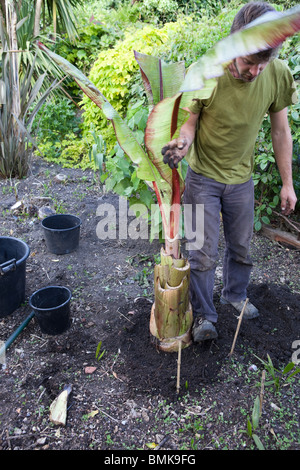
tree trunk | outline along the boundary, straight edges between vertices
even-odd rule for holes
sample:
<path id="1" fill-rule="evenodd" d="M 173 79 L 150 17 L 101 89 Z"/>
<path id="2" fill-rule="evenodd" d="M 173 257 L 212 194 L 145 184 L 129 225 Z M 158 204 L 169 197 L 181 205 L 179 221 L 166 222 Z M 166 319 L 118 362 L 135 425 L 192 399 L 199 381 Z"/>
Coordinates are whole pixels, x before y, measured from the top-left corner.
<path id="1" fill-rule="evenodd" d="M 0 0 L 0 8 L 2 15 L 5 21 L 6 9 L 5 4 L 5 0 Z"/>
<path id="2" fill-rule="evenodd" d="M 8 37 L 9 44 L 8 45 L 10 51 L 18 51 L 18 45 L 16 28 L 17 24 L 17 13 L 16 13 L 14 1 L 6 2 L 6 22 Z M 15 117 L 19 117 L 20 113 L 20 100 L 19 77 L 18 56 L 17 52 L 8 52 L 11 54 L 12 76 L 13 102 L 12 107 L 12 111 Z"/>
<path id="3" fill-rule="evenodd" d="M 56 41 L 56 37 L 57 21 L 57 7 L 56 0 L 53 0 L 53 27 L 54 41 Z"/>
<path id="4" fill-rule="evenodd" d="M 42 9 L 43 0 L 36 0 L 35 14 L 34 29 L 34 37 L 35 37 L 39 35 L 40 27 L 41 9 Z"/>

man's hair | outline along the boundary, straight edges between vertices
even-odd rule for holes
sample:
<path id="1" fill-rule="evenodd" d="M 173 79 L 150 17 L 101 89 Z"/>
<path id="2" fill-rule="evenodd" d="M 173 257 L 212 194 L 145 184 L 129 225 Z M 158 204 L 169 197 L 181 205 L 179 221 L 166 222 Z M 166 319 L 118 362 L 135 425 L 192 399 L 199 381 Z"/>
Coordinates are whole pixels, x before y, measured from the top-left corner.
<path id="1" fill-rule="evenodd" d="M 246 4 L 239 10 L 234 19 L 231 28 L 231 34 L 240 30 L 249 25 L 250 23 L 266 13 L 276 11 L 274 7 L 269 4 L 265 2 L 250 2 Z M 277 54 L 279 48 L 270 48 L 268 49 L 254 54 L 260 61 L 266 62 L 274 58 Z"/>

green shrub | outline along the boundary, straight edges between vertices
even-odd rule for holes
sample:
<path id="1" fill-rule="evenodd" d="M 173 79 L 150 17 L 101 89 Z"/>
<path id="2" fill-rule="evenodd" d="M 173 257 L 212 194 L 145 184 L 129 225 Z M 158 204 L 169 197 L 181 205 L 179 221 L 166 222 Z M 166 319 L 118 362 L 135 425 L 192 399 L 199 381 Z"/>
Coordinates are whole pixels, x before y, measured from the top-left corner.
<path id="1" fill-rule="evenodd" d="M 113 26 L 107 26 L 101 22 L 92 21 L 80 27 L 78 31 L 79 38 L 76 44 L 70 43 L 66 37 L 61 39 L 56 43 L 55 52 L 65 58 L 71 63 L 76 65 L 84 73 L 88 73 L 91 66 L 96 59 L 99 51 L 113 47 L 116 41 L 122 37 L 122 33 L 114 28 Z"/>
<path id="2" fill-rule="evenodd" d="M 87 137 L 83 139 L 71 133 L 65 137 L 61 143 L 61 152 L 59 162 L 62 166 L 67 167 L 79 168 L 83 169 L 91 168 L 96 169 L 95 164 L 89 160 L 89 151 L 91 144 L 91 138 Z"/>
<path id="3" fill-rule="evenodd" d="M 100 51 L 112 48 L 116 41 L 122 38 L 122 32 L 113 26 L 107 26 L 99 21 L 92 21 L 84 24 L 78 28 L 78 40 L 75 44 L 71 42 L 66 35 L 58 38 L 54 48 L 55 52 L 59 55 L 63 57 L 78 68 L 87 75 L 91 67 L 97 58 Z M 81 93 L 74 81 L 67 79 L 67 91 L 74 97 L 80 97 Z"/>
<path id="4" fill-rule="evenodd" d="M 229 34 L 232 21 L 235 15 L 237 10 L 228 8 L 223 10 L 217 17 L 209 17 L 205 15 L 200 17 L 196 15 L 192 16 L 180 16 L 176 23 L 166 25 L 168 33 L 168 41 L 160 49 L 160 55 L 166 62 L 177 62 L 183 60 L 188 68 L 192 63 L 196 61 L 210 48 L 223 38 Z"/>
<path id="5" fill-rule="evenodd" d="M 107 156 L 106 161 L 106 174 L 103 175 L 102 180 L 105 184 L 107 190 L 110 190 L 123 197 L 128 198 L 129 204 L 131 206 L 136 203 L 140 203 L 147 207 L 150 211 L 151 205 L 156 203 L 156 199 L 153 193 L 149 189 L 145 182 L 139 179 L 136 174 L 136 169 L 129 158 L 126 158 L 126 156 L 118 144 L 117 144 L 110 155 Z"/>
<path id="6" fill-rule="evenodd" d="M 154 23 L 165 23 L 171 21 L 175 21 L 177 17 L 178 9 L 178 4 L 176 0 L 145 0 L 137 3 L 137 7 L 143 21 Z"/>
<path id="7" fill-rule="evenodd" d="M 131 89 L 136 79 L 136 75 L 138 71 L 138 65 L 135 59 L 133 51 L 135 50 L 148 54 L 152 54 L 162 43 L 167 41 L 167 34 L 164 28 L 160 30 L 148 25 L 141 29 L 125 32 L 125 37 L 123 41 L 119 41 L 113 49 L 101 51 L 90 72 L 89 78 L 104 95 L 114 108 L 124 117 L 126 114 L 131 94 Z M 84 96 L 82 102 L 84 106 L 84 114 L 83 129 L 84 135 L 90 132 L 91 125 L 101 132 L 106 142 L 109 151 L 113 148 L 116 143 L 115 135 L 112 127 L 103 116 L 102 111 L 90 100 Z"/>
<path id="8" fill-rule="evenodd" d="M 52 140 L 50 141 L 61 140 L 71 129 L 75 134 L 80 134 L 81 120 L 79 115 L 77 115 L 76 108 L 72 102 L 67 97 L 63 98 L 54 98 L 46 102 L 39 111 L 34 121 L 33 128 L 36 132 L 37 138 L 39 142 L 46 140 Z"/>
<path id="9" fill-rule="evenodd" d="M 79 115 L 78 110 L 68 98 L 54 98 L 47 102 L 42 106 L 33 123 L 33 129 L 35 132 L 39 151 L 47 161 L 53 161 L 62 165 L 75 166 L 81 163 L 84 164 L 83 159 L 87 160 L 85 157 L 89 145 L 81 139 L 81 119 Z"/>
<path id="10" fill-rule="evenodd" d="M 180 8 L 187 14 L 203 12 L 209 16 L 213 16 L 219 14 L 222 9 L 228 5 L 228 1 L 218 0 L 195 0 L 192 2 L 187 2 L 184 0 L 177 0 L 178 6 Z"/>

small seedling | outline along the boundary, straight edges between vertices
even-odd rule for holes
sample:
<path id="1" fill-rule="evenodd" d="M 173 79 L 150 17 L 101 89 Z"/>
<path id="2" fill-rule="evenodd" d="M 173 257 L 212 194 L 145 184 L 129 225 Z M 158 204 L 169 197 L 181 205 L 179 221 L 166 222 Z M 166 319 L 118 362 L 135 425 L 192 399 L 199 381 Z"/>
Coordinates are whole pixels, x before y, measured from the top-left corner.
<path id="1" fill-rule="evenodd" d="M 272 361 L 269 355 L 267 355 L 268 361 L 265 361 L 256 356 L 264 365 L 266 369 L 273 378 L 265 383 L 266 386 L 270 385 L 274 385 L 276 392 L 278 392 L 281 386 L 291 380 L 296 374 L 300 373 L 300 367 L 295 368 L 295 364 L 292 362 L 288 363 L 282 371 L 277 370 L 274 366 Z"/>
<path id="2" fill-rule="evenodd" d="M 249 417 L 247 423 L 247 430 L 242 430 L 239 432 L 245 433 L 252 439 L 253 439 L 256 445 L 259 450 L 264 450 L 264 447 L 259 437 L 254 431 L 258 428 L 260 417 L 260 398 L 261 397 L 257 396 L 254 402 L 254 404 L 252 412 L 251 421 Z"/>
<path id="3" fill-rule="evenodd" d="M 101 352 L 102 341 L 100 341 L 97 346 L 95 357 L 99 362 L 105 353 L 105 349 L 102 351 Z"/>

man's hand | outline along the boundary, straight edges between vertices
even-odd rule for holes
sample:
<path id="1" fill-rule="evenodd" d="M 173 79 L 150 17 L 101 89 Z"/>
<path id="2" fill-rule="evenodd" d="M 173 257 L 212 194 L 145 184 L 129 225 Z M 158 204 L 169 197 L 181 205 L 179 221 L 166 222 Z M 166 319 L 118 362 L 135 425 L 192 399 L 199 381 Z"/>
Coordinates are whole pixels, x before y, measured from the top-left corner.
<path id="1" fill-rule="evenodd" d="M 287 107 L 278 112 L 270 113 L 272 142 L 276 161 L 280 174 L 282 182 L 282 188 L 280 193 L 282 214 L 289 215 L 295 208 L 297 198 L 293 187 L 292 168 L 292 161 L 293 145 L 291 133 L 288 120 Z"/>
<path id="2" fill-rule="evenodd" d="M 184 158 L 187 153 L 189 147 L 187 141 L 185 137 L 181 137 L 171 141 L 167 145 L 163 147 L 162 151 L 163 159 L 164 163 L 169 165 L 171 169 L 178 168 L 178 163 Z"/>
<path id="3" fill-rule="evenodd" d="M 291 214 L 294 211 L 297 200 L 297 198 L 295 192 L 293 188 L 286 188 L 284 185 L 281 190 L 280 196 L 281 198 L 281 208 L 282 214 L 287 215 Z"/>

